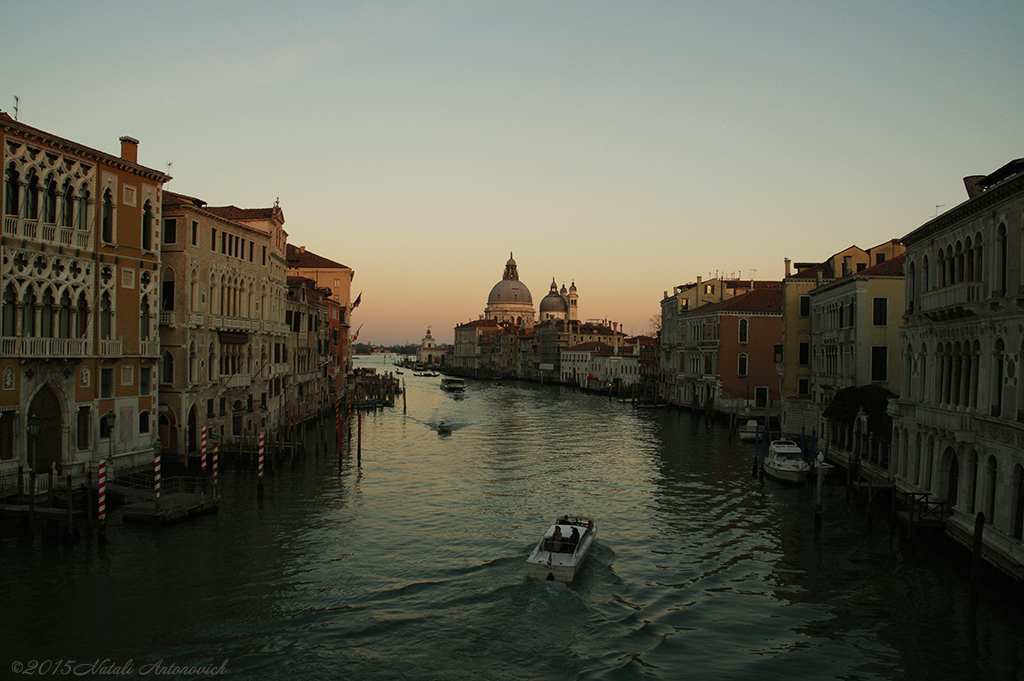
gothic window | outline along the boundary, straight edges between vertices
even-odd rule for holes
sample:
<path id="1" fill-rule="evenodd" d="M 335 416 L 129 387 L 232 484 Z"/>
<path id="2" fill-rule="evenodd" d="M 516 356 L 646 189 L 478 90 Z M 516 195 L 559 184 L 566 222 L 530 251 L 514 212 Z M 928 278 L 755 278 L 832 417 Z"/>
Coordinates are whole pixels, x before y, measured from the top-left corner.
<path id="1" fill-rule="evenodd" d="M 26 206 L 25 217 L 30 220 L 37 220 L 39 217 L 39 198 L 40 190 L 38 178 L 34 169 L 29 171 L 26 183 Z"/>
<path id="2" fill-rule="evenodd" d="M 90 193 L 87 187 L 83 185 L 79 195 L 78 205 L 77 228 L 84 231 L 89 229 L 88 218 L 88 207 L 90 199 Z"/>
<path id="3" fill-rule="evenodd" d="M 153 233 L 153 215 L 151 203 L 148 201 L 144 204 L 142 219 L 142 249 L 146 251 L 152 250 L 153 245 L 152 241 Z"/>
<path id="4" fill-rule="evenodd" d="M 4 212 L 8 215 L 18 215 L 19 211 L 20 175 L 12 162 L 6 170 L 4 201 L 5 205 Z"/>
<path id="5" fill-rule="evenodd" d="M 63 196 L 60 225 L 64 227 L 72 227 L 74 216 L 74 192 L 70 179 L 66 179 L 63 185 Z"/>
<path id="6" fill-rule="evenodd" d="M 114 210 L 112 193 L 109 189 L 104 192 L 102 206 L 102 231 L 101 236 L 103 241 L 109 243 L 113 243 L 114 237 Z"/>

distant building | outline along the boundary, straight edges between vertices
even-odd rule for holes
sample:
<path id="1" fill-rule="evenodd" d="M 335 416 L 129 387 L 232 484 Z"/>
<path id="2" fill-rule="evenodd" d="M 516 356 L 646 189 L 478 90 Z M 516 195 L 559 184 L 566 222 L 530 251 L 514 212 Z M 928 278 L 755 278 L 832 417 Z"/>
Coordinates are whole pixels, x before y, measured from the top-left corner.
<path id="1" fill-rule="evenodd" d="M 684 345 L 686 318 L 690 312 L 705 305 L 722 302 L 746 293 L 755 288 L 776 288 L 780 285 L 778 281 L 762 280 L 744 280 L 736 278 L 716 278 L 704 280 L 699 275 L 694 282 L 674 287 L 671 295 L 666 291 L 661 302 L 661 324 L 658 393 L 675 404 L 692 401 L 692 397 L 684 386 Z"/>
<path id="2" fill-rule="evenodd" d="M 418 361 L 429 366 L 445 366 L 448 362 L 448 357 L 452 350 L 451 346 L 438 346 L 431 334 L 429 326 L 421 342 L 421 346 L 418 351 Z"/>
<path id="3" fill-rule="evenodd" d="M 745 294 L 694 309 L 686 315 L 680 373 L 682 405 L 743 413 L 753 410 L 761 414 L 773 406 L 777 412 L 779 393 L 774 351 L 782 332 L 782 295 L 780 287 L 753 289 Z"/>
<path id="4" fill-rule="evenodd" d="M 223 446 L 252 442 L 257 432 L 266 429 L 271 439 L 283 417 L 283 388 L 288 372 L 284 297 L 286 292 L 284 253 L 274 245 L 284 241 L 284 216 L 279 206 L 261 209 L 240 209 L 236 207 L 210 207 L 202 200 L 167 191 L 163 192 L 162 284 L 160 310 L 161 373 L 159 431 L 165 453 L 183 456 L 200 452 L 202 427 Z M 234 221 L 231 217 L 249 217 L 248 223 Z M 261 224 L 251 224 L 258 217 Z"/>
<path id="5" fill-rule="evenodd" d="M 288 276 L 306 278 L 312 280 L 317 288 L 330 290 L 329 298 L 339 305 L 337 320 L 331 319 L 332 327 L 336 328 L 339 335 L 336 346 L 338 350 L 339 362 L 341 368 L 338 389 L 344 389 L 343 378 L 352 370 L 350 334 L 352 313 L 354 309 L 351 297 L 351 287 L 355 272 L 349 267 L 307 250 L 304 246 L 287 245 Z"/>
<path id="6" fill-rule="evenodd" d="M 865 270 L 903 253 L 905 249 L 897 240 L 891 240 L 866 251 L 856 246 L 851 246 L 818 263 L 792 263 L 788 258 L 785 262 L 785 276 L 782 281 L 783 303 L 783 331 L 781 352 L 782 432 L 792 435 L 819 427 L 819 415 L 825 405 L 812 399 L 811 388 L 812 358 L 812 333 L 811 292 L 819 287 Z"/>

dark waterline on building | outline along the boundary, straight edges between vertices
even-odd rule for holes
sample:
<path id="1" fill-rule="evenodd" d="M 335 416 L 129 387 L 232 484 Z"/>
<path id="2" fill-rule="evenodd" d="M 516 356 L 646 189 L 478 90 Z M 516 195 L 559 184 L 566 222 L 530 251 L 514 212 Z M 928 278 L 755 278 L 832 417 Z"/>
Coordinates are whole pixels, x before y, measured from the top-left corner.
<path id="1" fill-rule="evenodd" d="M 257 500 L 255 471 L 237 463 L 224 469 L 220 513 L 166 528 L 122 524 L 114 513 L 105 547 L 0 538 L 0 587 L 4 677 L 15 663 L 67 660 L 176 664 L 183 667 L 224 666 L 231 678 L 456 679 L 612 679 L 652 678 L 736 679 L 1017 679 L 1024 673 L 1024 618 L 994 592 L 985 592 L 975 612 L 969 608 L 967 579 L 940 542 L 903 546 L 891 535 L 884 515 L 871 516 L 840 486 L 827 486 L 822 530 L 813 530 L 813 490 L 751 479 L 751 446 L 730 441 L 725 429 L 674 410 L 637 410 L 612 400 L 554 386 L 470 382 L 463 400 L 439 390 L 437 378 L 405 376 L 409 405 L 363 414 L 361 468 L 353 450 L 337 457 L 332 434 L 308 430 L 306 455 L 268 468 L 262 505 Z M 524 561 L 544 525 L 561 512 L 590 514 L 599 520 L 599 537 L 589 563 L 573 585 L 527 581 Z M 451 436 L 437 435 L 441 420 L 454 426 Z M 380 357 L 357 361 L 390 370 Z"/>

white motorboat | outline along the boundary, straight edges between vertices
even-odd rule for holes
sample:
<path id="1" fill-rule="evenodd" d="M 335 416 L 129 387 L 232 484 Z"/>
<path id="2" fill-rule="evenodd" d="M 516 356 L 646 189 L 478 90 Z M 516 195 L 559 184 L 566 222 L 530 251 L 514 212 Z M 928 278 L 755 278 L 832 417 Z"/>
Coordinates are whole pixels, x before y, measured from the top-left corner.
<path id="1" fill-rule="evenodd" d="M 797 483 L 805 481 L 811 471 L 811 465 L 805 458 L 801 449 L 796 443 L 791 440 L 780 439 L 772 441 L 763 464 L 765 474 L 780 481 Z"/>
<path id="2" fill-rule="evenodd" d="M 580 516 L 561 516 L 546 532 L 527 560 L 528 576 L 535 579 L 565 582 L 572 582 L 585 562 L 597 534 L 597 528 L 592 518 Z"/>
<path id="3" fill-rule="evenodd" d="M 465 380 L 457 377 L 443 377 L 441 380 L 441 388 L 448 391 L 457 392 L 463 391 L 465 388 Z"/>
<path id="4" fill-rule="evenodd" d="M 766 435 L 764 426 L 754 419 L 750 419 L 743 425 L 739 429 L 739 436 L 741 441 L 755 441 L 755 439 L 765 439 Z"/>

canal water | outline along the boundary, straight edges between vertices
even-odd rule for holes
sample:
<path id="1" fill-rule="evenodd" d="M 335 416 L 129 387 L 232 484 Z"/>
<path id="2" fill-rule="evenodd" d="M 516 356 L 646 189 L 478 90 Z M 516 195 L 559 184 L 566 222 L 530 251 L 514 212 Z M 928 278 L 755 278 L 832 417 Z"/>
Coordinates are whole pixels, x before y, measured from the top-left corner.
<path id="1" fill-rule="evenodd" d="M 166 528 L 122 524 L 114 511 L 107 546 L 84 541 L 75 546 L 0 538 L 0 678 L 23 678 L 15 672 L 52 665 L 71 659 L 80 675 L 98 660 L 108 662 L 106 678 L 169 677 L 175 666 L 219 668 L 228 678 L 251 679 L 922 679 L 1020 679 L 1024 673 L 1024 614 L 988 591 L 969 609 L 966 575 L 938 543 L 906 547 L 891 536 L 884 514 L 869 515 L 840 485 L 826 487 L 822 530 L 813 528 L 813 490 L 752 479 L 752 446 L 729 440 L 726 429 L 674 410 L 643 410 L 564 387 L 470 381 L 461 400 L 439 389 L 439 379 L 406 373 L 407 404 L 363 415 L 360 464 L 356 452 L 359 427 L 353 424 L 352 449 L 339 457 L 332 434 L 309 430 L 306 456 L 268 469 L 263 503 L 258 502 L 255 472 L 237 463 L 224 470 L 220 513 Z M 524 561 L 545 527 L 561 513 L 592 515 L 600 529 L 589 563 L 572 585 L 528 580 Z M 358 359 L 356 363 L 393 371 L 389 359 Z M 441 420 L 453 426 L 451 436 L 435 432 Z M 173 678 L 206 678 L 199 669 Z"/>

